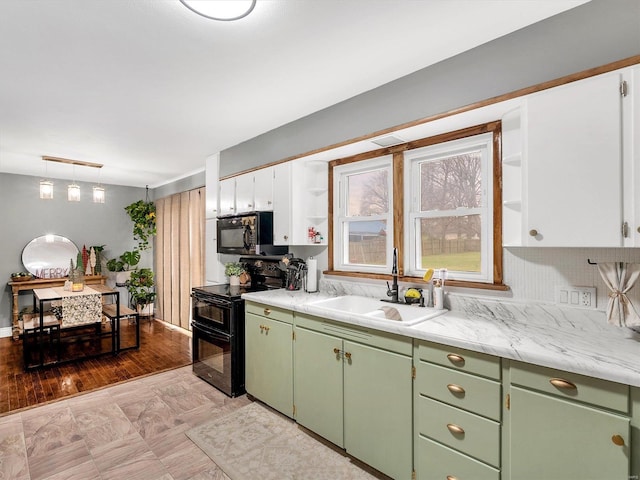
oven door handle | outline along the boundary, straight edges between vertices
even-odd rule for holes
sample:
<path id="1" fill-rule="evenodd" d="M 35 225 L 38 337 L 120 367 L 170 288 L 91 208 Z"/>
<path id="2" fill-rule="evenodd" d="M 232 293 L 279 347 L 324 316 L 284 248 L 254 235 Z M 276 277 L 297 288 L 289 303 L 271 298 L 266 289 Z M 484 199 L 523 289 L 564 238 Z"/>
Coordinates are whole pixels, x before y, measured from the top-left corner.
<path id="1" fill-rule="evenodd" d="M 191 324 L 193 328 L 199 330 L 204 333 L 218 340 L 228 342 L 231 337 L 221 332 L 216 331 L 203 325 L 195 322 Z"/>

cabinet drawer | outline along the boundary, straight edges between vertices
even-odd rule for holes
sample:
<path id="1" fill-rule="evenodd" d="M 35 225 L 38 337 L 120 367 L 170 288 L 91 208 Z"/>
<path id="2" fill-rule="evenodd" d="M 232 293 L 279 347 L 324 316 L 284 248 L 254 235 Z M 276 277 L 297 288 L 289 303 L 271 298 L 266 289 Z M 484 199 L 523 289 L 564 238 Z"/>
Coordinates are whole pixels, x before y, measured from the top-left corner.
<path id="1" fill-rule="evenodd" d="M 454 479 L 463 480 L 467 479 L 480 480 L 500 480 L 500 471 L 492 467 L 424 437 L 419 437 L 416 452 L 417 458 L 416 458 L 417 480 L 439 480 Z"/>
<path id="2" fill-rule="evenodd" d="M 470 373 L 480 375 L 500 381 L 501 375 L 500 358 L 490 355 L 455 347 L 420 341 L 417 348 L 417 355 L 419 359 Z"/>
<path id="3" fill-rule="evenodd" d="M 500 465 L 500 427 L 499 423 L 425 397 L 420 397 L 417 413 L 418 434 L 428 437 L 497 467 Z M 458 432 L 454 431 L 456 428 L 462 429 Z"/>
<path id="4" fill-rule="evenodd" d="M 260 304 L 250 302 L 246 301 L 245 304 L 245 310 L 246 312 L 280 321 L 291 324 L 293 323 L 293 315 L 292 311 L 283 308 Z"/>
<path id="5" fill-rule="evenodd" d="M 629 409 L 629 386 L 618 383 L 544 367 L 537 366 L 520 362 L 512 361 L 510 365 L 510 371 L 511 383 L 525 387 L 556 395 L 565 398 L 575 400 L 626 413 Z"/>
<path id="6" fill-rule="evenodd" d="M 402 336 L 364 327 L 350 325 L 304 314 L 295 313 L 295 322 L 296 326 L 350 340 L 408 356 L 412 355 L 412 346 L 413 342 L 411 338 Z"/>
<path id="7" fill-rule="evenodd" d="M 416 382 L 415 384 L 419 394 L 441 401 L 446 403 L 499 421 L 501 409 L 501 383 L 492 380 L 424 362 L 420 362 L 417 368 Z"/>

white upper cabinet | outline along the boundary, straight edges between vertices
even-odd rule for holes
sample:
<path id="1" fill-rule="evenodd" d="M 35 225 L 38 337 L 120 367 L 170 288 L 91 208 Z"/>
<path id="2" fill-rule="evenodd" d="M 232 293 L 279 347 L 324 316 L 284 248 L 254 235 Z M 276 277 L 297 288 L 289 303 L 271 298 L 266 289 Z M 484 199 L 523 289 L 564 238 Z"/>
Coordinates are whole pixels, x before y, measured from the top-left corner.
<path id="1" fill-rule="evenodd" d="M 622 132 L 629 126 L 623 124 L 624 114 L 630 107 L 630 98 L 621 95 L 621 84 L 630 70 L 623 70 L 603 74 L 533 94 L 523 99 L 520 109 L 506 114 L 503 119 L 503 237 L 505 245 L 565 247 L 619 247 L 627 244 L 624 235 L 625 214 L 623 197 L 633 192 L 623 190 L 623 143 L 630 141 Z"/>
<path id="2" fill-rule="evenodd" d="M 253 211 L 255 210 L 254 203 L 254 177 L 253 173 L 247 173 L 235 177 L 236 182 L 235 195 L 236 214 Z"/>
<path id="3" fill-rule="evenodd" d="M 269 211 L 273 210 L 274 182 L 274 167 L 271 167 L 258 170 L 253 173 L 254 177 L 254 210 L 259 211 Z"/>
<path id="4" fill-rule="evenodd" d="M 328 211 L 328 164 L 324 161 L 310 161 L 302 158 L 292 161 L 283 163 L 275 166 L 274 177 L 274 245 L 327 245 Z M 309 234 L 311 229 L 320 234 L 311 238 Z"/>
<path id="5" fill-rule="evenodd" d="M 235 204 L 235 178 L 229 178 L 220 180 L 219 184 L 220 198 L 218 206 L 221 215 L 230 215 L 236 213 Z"/>
<path id="6" fill-rule="evenodd" d="M 292 218 L 291 220 L 292 191 L 291 162 L 285 162 L 274 166 L 273 193 L 273 218 L 274 236 L 273 234 L 274 245 L 290 245 L 292 237 L 291 228 Z"/>
<path id="7" fill-rule="evenodd" d="M 218 193 L 219 179 L 218 175 L 219 169 L 219 153 L 206 158 L 205 179 L 206 185 L 206 199 L 205 218 L 208 219 L 216 218 L 219 214 L 218 201 Z"/>
<path id="8" fill-rule="evenodd" d="M 625 247 L 640 247 L 640 65 L 625 72 L 624 79 L 626 83 L 626 95 L 623 99 L 623 143 L 623 157 L 624 161 L 623 190 L 628 193 L 624 196 L 624 219 L 628 226 L 628 235 L 623 242 Z"/>
<path id="9" fill-rule="evenodd" d="M 268 167 L 234 177 L 235 181 L 235 213 L 239 214 L 242 213 L 256 211 L 268 211 L 273 210 L 273 167 Z"/>

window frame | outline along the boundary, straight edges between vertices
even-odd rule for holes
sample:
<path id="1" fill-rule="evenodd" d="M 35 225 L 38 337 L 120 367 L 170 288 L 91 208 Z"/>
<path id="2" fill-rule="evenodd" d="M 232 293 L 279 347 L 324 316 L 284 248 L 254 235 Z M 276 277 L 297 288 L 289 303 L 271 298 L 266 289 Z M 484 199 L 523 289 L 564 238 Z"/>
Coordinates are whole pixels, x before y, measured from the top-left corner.
<path id="1" fill-rule="evenodd" d="M 346 272 L 357 272 L 375 274 L 384 274 L 390 271 L 391 267 L 390 260 L 392 254 L 395 225 L 393 213 L 394 209 L 394 188 L 393 157 L 389 155 L 383 155 L 358 161 L 350 162 L 336 166 L 332 170 L 334 185 L 332 198 L 334 207 L 331 224 L 333 228 L 330 237 L 330 242 L 334 245 L 332 259 L 338 270 Z M 388 213 L 381 215 L 361 216 L 354 216 L 348 215 L 347 201 L 348 195 L 346 178 L 349 176 L 383 169 L 387 169 L 387 184 L 389 188 L 389 198 Z M 375 221 L 378 220 L 385 220 L 387 224 L 387 235 L 385 247 L 385 265 L 374 265 L 352 264 L 348 263 L 349 244 L 348 231 L 344 225 L 361 221 Z M 342 239 L 339 244 L 335 239 Z"/>
<path id="2" fill-rule="evenodd" d="M 406 195 L 404 207 L 404 231 L 408 233 L 405 237 L 405 256 L 407 267 L 405 271 L 406 276 L 423 277 L 427 269 L 417 267 L 421 251 L 418 223 L 422 219 L 428 219 L 442 217 L 458 217 L 481 214 L 481 267 L 479 273 L 454 271 L 448 270 L 449 280 L 454 280 L 489 283 L 493 283 L 493 261 L 494 252 L 492 247 L 493 241 L 492 231 L 494 210 L 493 201 L 493 177 L 492 173 L 493 147 L 493 133 L 489 132 L 451 140 L 410 150 L 404 153 L 404 183 Z M 481 206 L 472 208 L 445 210 L 421 210 L 421 167 L 423 163 L 467 153 L 478 149 L 482 152 L 481 165 Z M 439 267 L 437 264 L 429 267 Z"/>
<path id="3" fill-rule="evenodd" d="M 328 258 L 329 262 L 326 274 L 331 275 L 359 278 L 388 280 L 391 278 L 390 269 L 383 274 L 359 271 L 351 271 L 339 269 L 334 261 L 335 254 L 334 209 L 337 205 L 334 201 L 334 192 L 335 188 L 334 171 L 337 167 L 386 155 L 393 155 L 393 202 L 394 222 L 393 245 L 398 246 L 399 252 L 398 262 L 399 280 L 409 282 L 422 281 L 422 277 L 411 276 L 404 273 L 404 261 L 406 248 L 404 238 L 404 152 L 448 141 L 486 133 L 493 133 L 493 151 L 492 166 L 493 188 L 492 196 L 493 202 L 493 282 L 454 280 L 447 280 L 447 285 L 461 287 L 504 291 L 509 289 L 503 282 L 502 214 L 501 120 L 496 120 L 481 124 L 397 145 L 334 160 L 329 162 L 329 253 Z"/>

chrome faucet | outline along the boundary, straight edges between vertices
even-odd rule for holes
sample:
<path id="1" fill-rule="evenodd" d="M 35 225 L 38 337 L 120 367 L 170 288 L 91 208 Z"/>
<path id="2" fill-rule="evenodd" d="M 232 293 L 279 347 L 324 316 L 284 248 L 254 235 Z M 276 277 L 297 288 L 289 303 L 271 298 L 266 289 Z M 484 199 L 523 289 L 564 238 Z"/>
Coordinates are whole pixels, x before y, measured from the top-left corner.
<path id="1" fill-rule="evenodd" d="M 401 303 L 399 299 L 398 277 L 397 258 L 397 248 L 394 247 L 393 252 L 392 277 L 392 285 L 390 286 L 387 280 L 387 296 L 392 297 L 389 299 L 382 299 L 382 301 L 393 303 Z"/>

